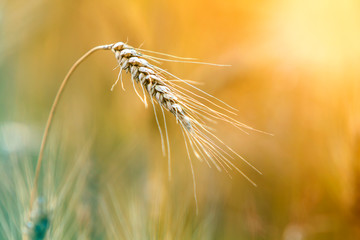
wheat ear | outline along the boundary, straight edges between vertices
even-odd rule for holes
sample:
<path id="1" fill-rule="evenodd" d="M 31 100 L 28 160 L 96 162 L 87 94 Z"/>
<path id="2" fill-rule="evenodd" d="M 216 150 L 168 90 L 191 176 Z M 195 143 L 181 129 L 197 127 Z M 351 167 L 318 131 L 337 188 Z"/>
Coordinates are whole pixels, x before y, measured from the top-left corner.
<path id="1" fill-rule="evenodd" d="M 159 129 L 162 143 L 163 153 L 165 148 L 161 127 L 159 123 L 155 108 L 155 102 L 159 105 L 162 113 L 167 143 L 167 149 L 169 173 L 169 179 L 171 175 L 170 154 L 170 147 L 164 110 L 168 111 L 174 115 L 182 130 L 193 179 L 194 196 L 196 205 L 196 209 L 198 212 L 197 201 L 195 174 L 190 152 L 192 152 L 201 161 L 205 161 L 209 166 L 214 165 L 219 171 L 223 170 L 231 177 L 229 171 L 235 170 L 241 174 L 250 182 L 256 186 L 254 182 L 231 161 L 233 158 L 232 154 L 240 158 L 256 171 L 261 174 L 258 170 L 228 146 L 213 133 L 212 129 L 207 126 L 206 121 L 221 120 L 228 123 L 245 132 L 243 128 L 262 132 L 239 122 L 221 111 L 226 111 L 232 114 L 234 109 L 222 101 L 196 87 L 189 82 L 177 77 L 163 69 L 149 62 L 161 63 L 159 61 L 181 62 L 219 66 L 229 66 L 216 64 L 192 61 L 196 59 L 182 58 L 133 47 L 122 42 L 118 42 L 112 46 L 112 50 L 115 54 L 120 70 L 118 78 L 111 89 L 113 89 L 116 84 L 121 78 L 122 71 L 130 73 L 135 92 L 146 107 L 148 106 L 147 95 L 149 98 L 149 102 L 153 105 L 155 116 Z M 169 59 L 147 55 L 143 52 L 149 52 L 158 54 L 175 59 Z M 189 90 L 175 83 L 180 81 L 193 89 Z M 143 94 L 138 93 L 135 83 L 141 90 Z M 206 104 L 198 100 L 206 101 Z"/>

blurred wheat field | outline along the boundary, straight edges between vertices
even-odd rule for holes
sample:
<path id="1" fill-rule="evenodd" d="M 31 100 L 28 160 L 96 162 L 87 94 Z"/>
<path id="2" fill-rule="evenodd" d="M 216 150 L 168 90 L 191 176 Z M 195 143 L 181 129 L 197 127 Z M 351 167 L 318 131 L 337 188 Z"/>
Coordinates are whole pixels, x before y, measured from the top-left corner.
<path id="1" fill-rule="evenodd" d="M 112 54 L 105 52 L 96 53 L 79 67 L 72 77 L 57 111 L 45 155 L 41 191 L 47 197 L 52 219 L 48 239 L 346 239 L 360 239 L 360 82 L 360 2 L 355 0 L 341 1 L 274 1 L 143 1 L 43 1 L 0 1 L 0 239 L 20 239 L 32 179 L 43 129 L 51 104 L 62 79 L 73 62 L 87 50 L 97 45 L 129 40 L 130 45 L 184 57 L 194 57 L 204 61 L 233 65 L 229 67 L 218 68 L 200 65 L 176 63 L 164 63 L 161 67 L 183 78 L 198 81 L 202 89 L 223 100 L 239 110 L 236 119 L 251 126 L 274 134 L 270 136 L 252 132 L 248 136 L 228 125 L 216 124 L 216 134 L 261 171 L 264 175 L 258 175 L 241 161 L 236 162 L 243 171 L 257 183 L 258 187 L 254 187 L 237 173 L 231 178 L 194 160 L 200 212 L 197 216 L 193 199 L 192 180 L 182 136 L 175 121 L 167 121 L 171 142 L 173 173 L 172 180 L 168 181 L 167 160 L 161 153 L 160 139 L 153 114 L 143 106 L 131 88 L 130 77 L 124 77 L 125 92 L 118 85 L 112 93 L 110 89 L 117 76 L 116 65 Z"/>

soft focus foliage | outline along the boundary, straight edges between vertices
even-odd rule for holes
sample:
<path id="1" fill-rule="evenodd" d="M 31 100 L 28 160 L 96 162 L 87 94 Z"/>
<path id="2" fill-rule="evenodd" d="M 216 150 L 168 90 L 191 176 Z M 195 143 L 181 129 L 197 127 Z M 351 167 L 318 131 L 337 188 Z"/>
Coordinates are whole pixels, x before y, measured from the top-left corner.
<path id="1" fill-rule="evenodd" d="M 57 156 L 56 160 L 74 166 L 73 172 L 81 172 L 78 152 L 90 144 L 81 178 L 81 196 L 76 192 L 76 213 L 70 211 L 68 218 L 76 214 L 78 225 L 59 225 L 65 232 L 67 227 L 78 228 L 84 239 L 102 239 L 105 234 L 108 238 L 151 239 L 354 239 L 360 238 L 360 85 L 360 4 L 358 0 L 338 1 L 331 0 L 209 1 L 156 1 L 134 0 L 78 1 L 6 0 L 0 2 L 0 156 L 1 172 L 6 167 L 12 169 L 22 161 L 33 161 L 22 167 L 31 178 L 43 128 L 52 101 L 63 77 L 74 61 L 90 48 L 97 45 L 129 40 L 129 44 L 156 51 L 187 57 L 195 57 L 205 61 L 233 65 L 224 68 L 178 63 L 166 63 L 161 66 L 183 78 L 202 82 L 201 88 L 239 109 L 236 119 L 256 128 L 273 133 L 273 137 L 257 133 L 246 135 L 230 126 L 217 125 L 217 133 L 221 138 L 264 173 L 261 177 L 239 160 L 238 164 L 259 186 L 254 187 L 236 173 L 231 180 L 226 175 L 196 161 L 195 168 L 198 186 L 199 212 L 197 217 L 193 197 L 191 174 L 181 133 L 173 118 L 168 118 L 169 132 L 171 139 L 173 174 L 170 182 L 167 175 L 167 159 L 162 156 L 159 135 L 151 109 L 145 109 L 131 88 L 130 80 L 125 77 L 125 93 L 118 84 L 112 93 L 110 89 L 117 76 L 116 62 L 111 52 L 98 52 L 86 61 L 73 76 L 60 104 L 50 136 L 51 140 L 44 160 L 48 162 L 50 156 Z M 8 197 L 15 205 L 9 209 L 2 201 L 0 221 L 9 221 L 4 225 L 20 224 L 13 229 L 19 230 L 23 213 L 21 208 L 26 208 L 26 193 L 18 198 L 14 188 L 0 184 L 0 198 Z M 27 191 L 23 179 L 16 173 L 11 180 Z M 76 187 L 76 177 L 68 176 L 70 187 Z M 0 182 L 9 177 L 10 171 L 0 175 Z M 44 191 L 52 185 L 48 180 Z M 65 204 L 61 209 L 68 210 Z"/>

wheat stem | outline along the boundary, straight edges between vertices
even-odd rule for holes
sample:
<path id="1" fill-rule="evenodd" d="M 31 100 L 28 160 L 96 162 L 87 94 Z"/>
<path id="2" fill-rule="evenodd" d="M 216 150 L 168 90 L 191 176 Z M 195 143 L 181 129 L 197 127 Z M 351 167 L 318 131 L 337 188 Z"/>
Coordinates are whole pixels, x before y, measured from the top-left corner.
<path id="1" fill-rule="evenodd" d="M 43 135 L 37 162 L 35 174 L 33 185 L 31 192 L 30 199 L 30 204 L 29 213 L 31 213 L 36 194 L 37 194 L 38 183 L 41 166 L 43 158 L 44 149 L 47 141 L 49 131 L 53 118 L 56 109 L 66 85 L 70 77 L 74 71 L 79 65 L 81 63 L 88 57 L 93 53 L 98 50 L 110 50 L 113 44 L 108 45 L 103 45 L 95 47 L 90 50 L 86 53 L 74 63 L 68 72 L 61 84 L 51 107 L 51 109 L 47 121 Z"/>

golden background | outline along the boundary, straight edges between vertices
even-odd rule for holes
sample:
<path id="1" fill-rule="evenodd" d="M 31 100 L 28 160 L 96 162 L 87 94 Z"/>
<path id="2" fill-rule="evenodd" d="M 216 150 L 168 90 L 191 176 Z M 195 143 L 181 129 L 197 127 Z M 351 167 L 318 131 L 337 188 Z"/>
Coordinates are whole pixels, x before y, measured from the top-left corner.
<path id="1" fill-rule="evenodd" d="M 112 93 L 110 89 L 117 76 L 116 61 L 110 52 L 98 52 L 81 65 L 70 81 L 58 110 L 51 133 L 51 146 L 61 146 L 68 157 L 61 160 L 72 162 L 76 152 L 86 145 L 90 145 L 88 160 L 93 168 L 89 183 L 90 208 L 98 209 L 101 201 L 109 202 L 110 194 L 125 216 L 125 224 L 117 228 L 119 239 L 127 238 L 126 231 L 135 234 L 130 239 L 190 239 L 360 239 L 360 2 L 355 0 L 342 1 L 326 0 L 311 1 L 303 0 L 238 1 L 234 0 L 210 1 L 140 1 L 46 1 L 2 0 L 0 4 L 0 122 L 3 139 L 14 137 L 15 149 L 10 149 L 2 139 L 1 158 L 5 161 L 10 155 L 23 154 L 36 158 L 42 132 L 52 101 L 63 77 L 77 58 L 94 46 L 122 41 L 151 50 L 186 57 L 194 57 L 203 61 L 233 65 L 229 68 L 179 63 L 164 63 L 162 67 L 183 78 L 202 82 L 201 88 L 228 103 L 239 110 L 236 119 L 258 129 L 274 134 L 274 136 L 253 132 L 247 135 L 223 123 L 218 123 L 216 134 L 261 171 L 264 175 L 259 175 L 239 160 L 236 164 L 259 185 L 255 188 L 239 174 L 232 174 L 232 179 L 199 162 L 195 163 L 199 209 L 197 217 L 193 197 L 191 173 L 182 136 L 173 118 L 168 117 L 169 132 L 171 140 L 173 175 L 169 182 L 167 174 L 167 158 L 162 156 L 159 135 L 151 108 L 146 110 L 132 89 L 129 76 L 124 78 L 126 92 L 118 85 Z M 23 130 L 16 133 L 7 130 L 13 123 L 31 130 L 26 136 Z M 91 216 L 92 227 L 110 219 Z M 89 234 L 89 239 L 102 239 L 100 233 Z M 101 216 L 96 210 L 89 213 Z M 137 238 L 137 231 L 145 233 Z"/>

